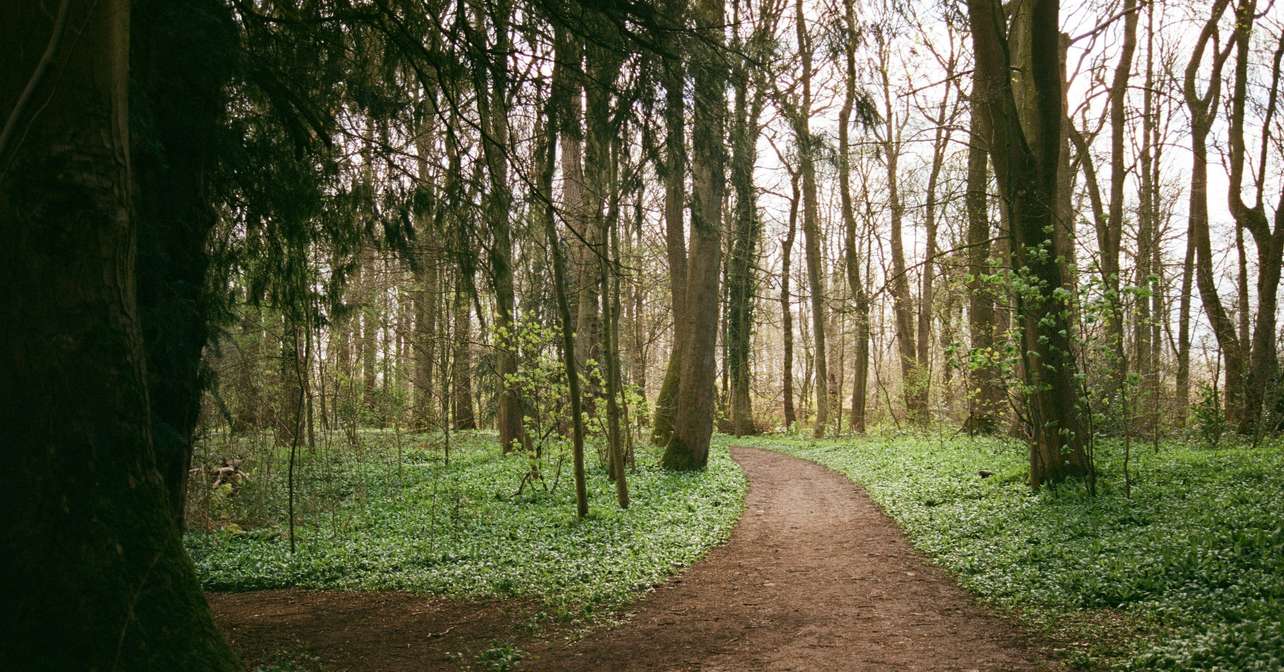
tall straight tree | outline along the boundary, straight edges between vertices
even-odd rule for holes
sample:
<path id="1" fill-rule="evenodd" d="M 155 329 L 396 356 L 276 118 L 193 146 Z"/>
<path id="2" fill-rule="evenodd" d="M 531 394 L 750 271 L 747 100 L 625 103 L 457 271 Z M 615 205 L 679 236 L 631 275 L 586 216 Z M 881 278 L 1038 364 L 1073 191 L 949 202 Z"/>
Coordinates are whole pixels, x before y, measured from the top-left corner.
<path id="1" fill-rule="evenodd" d="M 736 31 L 731 50 L 746 54 L 735 61 L 733 84 L 735 93 L 731 137 L 731 180 L 735 195 L 734 226 L 730 258 L 727 263 L 728 294 L 727 355 L 726 367 L 730 376 L 730 412 L 733 434 L 746 435 L 754 432 L 751 396 L 751 367 L 750 354 L 758 280 L 756 274 L 762 225 L 758 210 L 753 176 L 756 159 L 756 143 L 766 90 L 762 68 L 754 68 L 751 61 L 767 56 L 779 12 L 777 3 L 764 2 L 753 16 L 750 34 L 746 40 Z M 742 26 L 741 13 L 752 14 L 748 4 L 736 0 L 734 7 L 733 25 Z"/>
<path id="2" fill-rule="evenodd" d="M 1022 280 L 1016 294 L 1016 306 L 1021 325 L 1021 349 L 1030 424 L 1030 483 L 1033 488 L 1074 475 L 1090 474 L 1091 467 L 1085 447 L 1088 438 L 1077 380 L 1077 363 L 1071 345 L 1070 299 L 1058 257 L 1066 252 L 1058 249 L 1055 234 L 1063 121 L 1061 62 L 1057 50 L 1034 50 L 1030 62 L 1028 107 L 1034 111 L 1029 128 L 1025 128 L 1015 99 L 1003 9 L 998 0 L 969 0 L 968 5 L 975 55 L 973 98 L 976 112 L 989 116 L 988 146 L 1002 196 L 1010 213 L 1011 265 Z M 1032 0 L 1027 29 L 1033 44 L 1059 44 L 1059 0 Z"/>
<path id="3" fill-rule="evenodd" d="M 0 369 L 0 443 L 9 448 L 10 463 L 0 484 L 6 569 L 0 583 L 6 601 L 0 643 L 9 664 L 47 669 L 178 669 L 233 670 L 239 667 L 213 623 L 181 540 L 154 439 L 136 291 L 135 247 L 139 228 L 133 211 L 129 97 L 131 25 L 130 3 L 123 0 L 63 1 L 52 17 L 39 2 L 0 5 L 0 37 L 11 52 L 0 70 L 0 105 L 6 119 L 0 138 L 0 274 L 7 291 L 0 305 Z"/>
<path id="4" fill-rule="evenodd" d="M 800 87 L 801 95 L 797 104 L 785 103 L 798 150 L 802 185 L 804 250 L 810 291 L 815 374 L 813 379 L 816 408 L 814 435 L 819 438 L 824 436 L 828 422 L 829 404 L 827 365 L 825 277 L 821 270 L 822 258 L 816 171 L 818 141 L 810 131 L 810 119 L 812 103 L 813 58 L 811 41 L 802 0 L 795 0 L 795 32 L 801 69 Z"/>
<path id="5" fill-rule="evenodd" d="M 672 435 L 662 458 L 664 466 L 671 469 L 703 468 L 707 463 L 714 402 L 715 344 L 718 313 L 717 309 L 725 178 L 725 148 L 723 142 L 725 128 L 727 69 L 724 50 L 725 19 L 723 0 L 697 0 L 692 12 L 698 39 L 692 47 L 690 60 L 694 81 L 692 141 L 692 165 L 694 196 L 691 209 L 692 230 L 685 299 L 688 316 L 679 327 L 682 361 Z"/>
<path id="6" fill-rule="evenodd" d="M 851 189 L 851 154 L 850 129 L 857 100 L 858 86 L 856 64 L 856 54 L 859 43 L 859 36 L 853 0 L 843 0 L 842 60 L 844 76 L 844 95 L 838 121 L 838 157 L 839 187 L 844 228 L 844 249 L 846 277 L 852 304 L 854 328 L 853 377 L 852 408 L 848 423 L 854 432 L 864 432 L 866 423 L 866 405 L 869 351 L 869 300 L 861 277 L 857 238 L 857 226 Z"/>
<path id="7" fill-rule="evenodd" d="M 678 333 L 687 319 L 686 302 L 687 270 L 686 236 L 684 223 L 686 171 L 685 107 L 684 86 L 686 77 L 681 30 L 665 31 L 667 48 L 662 60 L 662 86 L 664 90 L 665 151 L 663 160 L 657 167 L 664 184 L 665 251 L 669 269 L 671 312 L 673 324 L 672 345 L 660 391 L 657 396 L 652 433 L 653 443 L 663 446 L 668 443 L 672 432 L 676 397 L 680 380 L 683 342 Z M 687 0 L 665 0 L 665 9 L 670 21 L 683 26 Z"/>
<path id="8" fill-rule="evenodd" d="M 512 8 L 507 0 L 487 3 L 488 12 L 477 11 L 476 27 L 468 31 L 475 98 L 483 132 L 482 150 L 489 177 L 489 187 L 486 194 L 485 217 L 492 239 L 488 252 L 488 266 L 495 298 L 495 326 L 498 331 L 509 335 L 513 330 L 515 303 L 513 273 L 513 250 L 510 217 L 512 198 L 509 183 L 509 76 L 507 58 L 511 48 L 510 25 Z M 498 383 L 497 423 L 501 448 L 507 453 L 522 436 L 522 418 L 521 401 L 517 392 L 507 381 L 518 372 L 518 362 L 512 347 L 499 347 L 495 354 Z M 486 36 L 494 34 L 494 44 L 487 44 Z"/>
<path id="9" fill-rule="evenodd" d="M 565 140 L 559 129 L 561 117 L 566 114 L 565 108 L 572 98 L 566 72 L 566 54 L 574 49 L 565 29 L 560 27 L 555 32 L 555 52 L 552 88 L 544 112 L 544 137 L 537 146 L 536 161 L 540 166 L 540 174 L 537 186 L 543 205 L 543 226 L 553 263 L 554 290 L 560 325 L 563 367 L 567 380 L 572 426 L 573 473 L 575 488 L 578 518 L 583 519 L 589 512 L 586 484 L 584 454 L 584 430 L 578 369 L 575 353 L 574 323 L 570 307 L 566 262 L 556 224 L 556 209 L 553 197 L 553 184 L 559 136 Z"/>
<path id="10" fill-rule="evenodd" d="M 969 414 L 964 428 L 971 433 L 992 433 L 998 429 L 1005 393 L 999 366 L 1000 357 L 995 348 L 995 324 L 996 298 L 986 276 L 990 274 L 991 236 L 988 202 L 988 158 L 989 116 L 974 106 L 971 123 L 965 197 L 967 217 L 969 321 L 971 344 L 971 383 L 968 396 Z"/>

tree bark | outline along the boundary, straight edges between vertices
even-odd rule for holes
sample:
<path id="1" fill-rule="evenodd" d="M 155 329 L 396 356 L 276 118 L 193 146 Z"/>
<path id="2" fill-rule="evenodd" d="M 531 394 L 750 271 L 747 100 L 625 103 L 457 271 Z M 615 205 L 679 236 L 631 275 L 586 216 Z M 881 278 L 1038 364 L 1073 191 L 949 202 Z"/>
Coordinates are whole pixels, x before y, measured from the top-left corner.
<path id="1" fill-rule="evenodd" d="M 1244 434 L 1255 435 L 1262 415 L 1266 392 L 1277 383 L 1278 363 L 1275 340 L 1278 292 L 1284 256 L 1284 189 L 1281 190 L 1272 228 L 1264 203 L 1265 179 L 1271 142 L 1270 131 L 1278 101 L 1281 59 L 1284 55 L 1284 34 L 1273 56 L 1273 67 L 1264 119 L 1254 201 L 1250 204 L 1242 199 L 1246 171 L 1245 112 L 1248 96 L 1247 85 L 1252 56 L 1250 52 L 1251 35 L 1257 12 L 1257 0 L 1242 0 L 1236 8 L 1235 37 L 1236 65 L 1230 124 L 1230 188 L 1228 193 L 1229 209 L 1236 222 L 1241 259 L 1241 303 L 1239 312 L 1242 325 L 1238 339 L 1242 357 L 1247 360 L 1242 414 L 1237 429 Z M 1258 270 L 1257 285 L 1257 313 L 1250 340 L 1248 325 L 1247 284 L 1242 241 L 1244 229 L 1252 235 L 1257 251 Z"/>
<path id="2" fill-rule="evenodd" d="M 1229 41 L 1224 50 L 1219 52 L 1216 39 L 1219 22 L 1230 0 L 1216 0 L 1210 18 L 1202 28 L 1185 71 L 1184 94 L 1191 118 L 1192 169 L 1189 208 L 1189 225 L 1192 244 L 1195 249 L 1195 278 L 1201 300 L 1225 359 L 1226 367 L 1225 403 L 1227 419 L 1236 424 L 1244 414 L 1244 359 L 1234 323 L 1222 304 L 1215 284 L 1209 227 L 1207 183 L 1208 179 L 1207 139 L 1215 120 L 1221 85 L 1221 71 L 1235 41 Z M 1209 42 L 1215 46 L 1207 91 L 1201 96 L 1195 87 Z"/>
<path id="3" fill-rule="evenodd" d="M 496 423 L 503 452 L 510 452 L 522 437 L 523 423 L 520 397 L 508 380 L 518 372 L 518 361 L 507 337 L 513 332 L 515 306 L 511 222 L 512 195 L 509 184 L 508 55 L 511 49 L 510 26 L 512 7 L 506 0 L 487 5 L 489 12 L 478 11 L 477 28 L 470 31 L 475 99 L 484 132 L 482 148 L 489 178 L 489 187 L 486 195 L 485 214 L 492 238 L 488 253 L 490 277 L 495 297 L 495 326 L 501 342 L 495 353 L 498 394 Z M 494 34 L 494 45 L 486 45 L 486 35 Z M 491 20 L 487 31 L 486 14 Z"/>
<path id="4" fill-rule="evenodd" d="M 802 70 L 801 81 L 802 97 L 792 119 L 799 155 L 803 200 L 803 226 L 805 253 L 811 301 L 814 350 L 816 416 L 813 435 L 818 438 L 824 437 L 828 423 L 829 405 L 825 324 L 826 309 L 825 300 L 825 277 L 821 270 L 822 260 L 816 174 L 816 147 L 810 130 L 812 63 L 811 44 L 806 25 L 806 14 L 801 0 L 795 0 L 795 28 Z"/>
<path id="5" fill-rule="evenodd" d="M 890 245 L 892 260 L 891 276 L 888 280 L 892 297 L 902 382 L 902 390 L 908 416 L 914 424 L 926 423 L 927 393 L 927 380 L 920 368 L 917 356 L 917 339 L 915 333 L 915 316 L 908 278 L 903 239 L 903 205 L 899 190 L 899 162 L 901 147 L 900 132 L 894 107 L 888 67 L 882 67 L 880 73 L 884 100 L 884 135 L 882 142 L 888 193 L 888 208 L 890 212 Z M 888 62 L 887 45 L 882 45 L 884 63 Z"/>
<path id="6" fill-rule="evenodd" d="M 971 346 L 969 379 L 972 383 L 968 392 L 969 415 L 964 427 L 969 433 L 988 434 L 998 431 L 1005 395 L 999 361 L 1000 356 L 995 347 L 995 311 L 996 297 L 986 277 L 992 273 L 990 261 L 991 235 L 988 204 L 988 161 L 987 140 L 991 133 L 987 125 L 989 116 L 976 106 L 973 111 L 970 131 L 967 180 L 965 198 L 967 217 L 969 320 Z"/>
<path id="7" fill-rule="evenodd" d="M 664 376 L 655 406 L 652 440 L 656 445 L 667 445 L 672 432 L 675 409 L 674 402 L 679 387 L 682 357 L 680 327 L 686 320 L 687 257 L 684 224 L 686 160 L 684 84 L 685 70 L 680 39 L 676 30 L 668 42 L 671 54 L 664 56 L 662 82 L 665 93 L 664 119 L 666 128 L 665 159 L 661 173 L 665 190 L 665 243 L 670 283 L 671 312 L 673 323 L 672 345 Z M 684 21 L 687 0 L 666 0 L 666 13 L 681 26 Z"/>
<path id="8" fill-rule="evenodd" d="M 726 77 L 723 49 L 725 27 L 723 0 L 698 0 L 693 12 L 701 42 L 692 51 L 694 78 L 693 163 L 692 243 L 687 275 L 686 308 L 690 313 L 680 328 L 682 360 L 673 431 L 661 463 L 668 469 L 703 469 L 707 463 L 714 401 L 715 347 L 723 201 L 725 185 L 725 148 L 723 144 L 726 108 Z"/>
<path id="9" fill-rule="evenodd" d="M 1074 475 L 1090 475 L 1092 469 L 1084 446 L 1088 440 L 1077 382 L 1077 365 L 1070 341 L 1069 298 L 1058 257 L 1064 253 L 1056 244 L 1059 169 L 1064 118 L 1060 58 L 1054 50 L 1033 50 L 1030 66 L 1028 107 L 1036 113 L 1028 130 L 1023 125 L 1014 94 L 1006 40 L 999 30 L 1005 23 L 998 0 L 969 0 L 969 15 L 976 57 L 974 96 L 981 113 L 989 116 L 990 137 L 987 144 L 1001 191 L 1009 209 L 1012 265 L 1024 278 L 1016 302 L 1021 324 L 1023 373 L 1030 402 L 1030 485 L 1035 488 Z M 1034 0 L 1028 18 L 1030 39 L 1036 44 L 1055 44 L 1060 41 L 1058 0 Z"/>
<path id="10" fill-rule="evenodd" d="M 473 407 L 472 370 L 472 353 L 471 305 L 466 279 L 461 272 L 456 282 L 453 298 L 454 347 L 451 370 L 452 386 L 452 423 L 455 430 L 476 429 L 476 420 Z"/>
<path id="11" fill-rule="evenodd" d="M 7 291 L 0 305 L 0 370 L 0 444 L 13 448 L 0 487 L 6 569 L 0 587 L 7 600 L 0 622 L 0 645 L 8 661 L 37 663 L 44 669 L 110 668 L 232 670 L 240 668 L 212 621 L 176 525 L 166 459 L 156 451 L 136 288 L 135 260 L 138 225 L 131 211 L 132 170 L 129 122 L 130 3 L 119 0 L 62 2 L 53 17 L 37 2 L 0 5 L 0 38 L 11 51 L 0 71 L 0 107 L 14 124 L 0 139 L 0 279 Z"/>
<path id="12" fill-rule="evenodd" d="M 578 518 L 582 519 L 589 514 L 584 461 L 584 432 L 578 371 L 575 353 L 574 324 L 571 314 L 565 257 L 556 225 L 556 209 L 553 198 L 553 184 L 560 119 L 559 109 L 564 108 L 570 95 L 566 79 L 564 58 L 567 50 L 567 37 L 564 29 L 559 28 L 555 37 L 555 61 L 552 91 L 546 105 L 545 116 L 545 137 L 538 147 L 536 158 L 541 167 L 539 183 L 540 197 L 543 202 L 543 225 L 553 262 L 554 289 L 560 325 L 563 367 L 567 379 L 569 400 L 571 409 L 573 468 Z"/>
<path id="13" fill-rule="evenodd" d="M 794 400 L 793 377 L 794 355 L 794 342 L 791 285 L 791 263 L 792 249 L 796 238 L 798 213 L 801 197 L 798 174 L 791 171 L 791 193 L 787 233 L 782 243 L 782 269 L 780 299 L 782 314 L 782 331 L 783 347 L 782 370 L 782 385 L 784 421 L 786 430 L 792 429 L 797 421 Z"/>
<path id="14" fill-rule="evenodd" d="M 751 81 L 750 64 L 742 60 L 737 63 L 734 85 L 735 92 L 732 137 L 731 179 L 735 195 L 734 231 L 728 268 L 728 310 L 726 367 L 730 377 L 730 414 L 733 434 L 740 436 L 755 433 L 751 396 L 752 363 L 750 357 L 756 298 L 758 250 L 762 226 L 757 209 L 753 175 L 755 163 L 757 132 L 763 105 L 763 87 Z M 748 41 L 748 48 L 757 52 L 763 39 L 758 26 Z M 746 47 L 737 40 L 737 52 Z"/>
<path id="15" fill-rule="evenodd" d="M 855 62 L 859 39 L 853 0 L 844 0 L 844 18 L 846 34 L 843 39 L 844 93 L 843 103 L 839 113 L 838 140 L 838 156 L 839 186 L 844 229 L 845 270 L 853 312 L 854 334 L 852 410 L 848 419 L 853 432 L 865 432 L 868 367 L 869 314 L 868 300 L 860 272 L 857 238 L 857 226 L 851 190 L 850 125 L 859 85 Z M 786 266 L 784 273 L 789 274 Z"/>

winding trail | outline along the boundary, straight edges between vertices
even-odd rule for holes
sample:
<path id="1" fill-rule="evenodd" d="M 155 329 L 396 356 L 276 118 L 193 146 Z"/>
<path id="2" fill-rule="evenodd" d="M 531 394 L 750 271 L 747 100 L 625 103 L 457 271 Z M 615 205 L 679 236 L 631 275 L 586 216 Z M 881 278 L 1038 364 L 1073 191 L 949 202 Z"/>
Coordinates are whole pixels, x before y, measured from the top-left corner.
<path id="1" fill-rule="evenodd" d="M 1012 624 L 987 612 L 938 568 L 925 562 L 911 547 L 903 533 L 848 479 L 819 465 L 769 451 L 734 447 L 731 452 L 749 476 L 746 510 L 730 541 L 640 602 L 628 623 L 568 646 L 554 645 L 532 649 L 523 670 L 726 670 L 1039 670 L 1053 667 Z"/>
<path id="2" fill-rule="evenodd" d="M 500 604 L 462 605 L 439 599 L 395 593 L 345 593 L 290 591 L 210 596 L 217 620 L 237 648 L 250 658 L 275 642 L 312 651 L 328 670 L 445 670 L 467 662 L 491 640 L 515 641 L 524 653 L 519 670 L 568 672 L 810 670 L 1036 670 L 1059 669 L 1017 626 L 988 612 L 940 570 L 915 553 L 900 529 L 850 480 L 819 465 L 766 450 L 733 447 L 732 454 L 748 475 L 746 510 L 728 543 L 712 550 L 706 558 L 640 600 L 621 626 L 596 630 L 573 642 L 555 631 L 534 640 L 514 626 L 531 608 Z"/>

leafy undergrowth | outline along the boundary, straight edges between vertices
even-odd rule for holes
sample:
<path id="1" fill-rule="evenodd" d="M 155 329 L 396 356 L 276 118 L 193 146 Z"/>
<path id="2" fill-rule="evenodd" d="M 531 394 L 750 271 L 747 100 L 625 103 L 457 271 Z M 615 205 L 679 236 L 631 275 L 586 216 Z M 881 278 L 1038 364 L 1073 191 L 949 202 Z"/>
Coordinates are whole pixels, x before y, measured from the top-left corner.
<path id="1" fill-rule="evenodd" d="M 668 473 L 658 467 L 658 453 L 639 447 L 636 470 L 628 475 L 633 505 L 627 510 L 618 509 L 604 469 L 589 456 L 590 517 L 577 522 L 569 461 L 543 465 L 544 482 L 517 492 L 529 465 L 524 455 L 501 456 L 493 435 L 478 433 L 455 434 L 449 466 L 443 464 L 441 446 L 422 436 L 398 435 L 399 452 L 391 448 L 391 433 L 363 433 L 361 459 L 351 457 L 351 451 L 329 451 L 328 455 L 350 455 L 323 465 L 319 449 L 297 470 L 308 486 L 300 497 L 296 552 L 291 555 L 283 517 L 285 468 L 260 460 L 236 495 L 222 493 L 221 523 L 188 534 L 185 540 L 207 590 L 236 591 L 290 587 L 325 589 L 402 590 L 461 597 L 531 598 L 543 604 L 546 615 L 561 620 L 593 619 L 611 614 L 636 596 L 636 591 L 659 583 L 679 567 L 690 564 L 728 536 L 742 509 L 746 478 L 724 449 L 714 450 L 705 473 Z M 249 506 L 249 502 L 266 502 L 267 511 Z"/>
<path id="2" fill-rule="evenodd" d="M 1118 445 L 1099 448 L 1100 487 L 1096 497 L 1071 484 L 1033 495 L 1024 483 L 1026 452 L 1012 441 L 962 437 L 885 435 L 852 440 L 818 441 L 768 436 L 734 443 L 772 448 L 831 467 L 863 486 L 877 503 L 904 528 L 914 545 L 957 576 L 962 585 L 992 604 L 1012 612 L 1065 647 L 1065 657 L 1075 666 L 1093 669 L 1222 670 L 1281 670 L 1284 660 L 1284 446 L 1236 447 L 1212 451 L 1177 443 L 1134 447 L 1132 498 L 1124 498 Z"/>

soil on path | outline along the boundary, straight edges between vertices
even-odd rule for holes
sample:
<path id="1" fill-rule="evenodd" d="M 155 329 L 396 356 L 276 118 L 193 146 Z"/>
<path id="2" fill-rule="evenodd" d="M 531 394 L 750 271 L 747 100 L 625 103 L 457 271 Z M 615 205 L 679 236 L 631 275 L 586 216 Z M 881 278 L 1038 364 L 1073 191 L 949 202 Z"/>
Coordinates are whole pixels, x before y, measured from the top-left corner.
<path id="1" fill-rule="evenodd" d="M 1020 628 L 982 608 L 945 573 L 916 554 L 901 531 L 849 479 L 816 464 L 764 450 L 733 447 L 733 455 L 749 476 L 746 510 L 728 543 L 712 550 L 706 558 L 637 602 L 624 624 L 571 641 L 561 633 L 544 633 L 542 641 L 520 636 L 515 626 L 529 610 L 510 611 L 493 604 L 461 605 L 401 594 L 345 594 L 292 591 L 212 597 L 216 618 L 239 651 L 261 650 L 272 639 L 312 652 L 335 669 L 366 670 L 452 669 L 458 660 L 467 663 L 492 640 L 515 641 L 524 654 L 519 669 L 547 671 L 760 670 L 1040 670 L 1056 668 Z M 449 651 L 467 652 L 463 658 L 446 656 Z"/>

